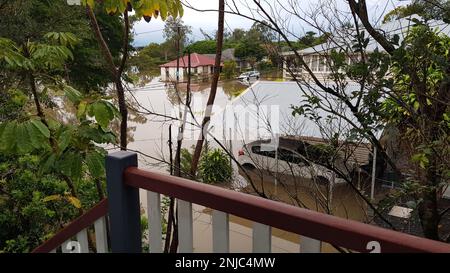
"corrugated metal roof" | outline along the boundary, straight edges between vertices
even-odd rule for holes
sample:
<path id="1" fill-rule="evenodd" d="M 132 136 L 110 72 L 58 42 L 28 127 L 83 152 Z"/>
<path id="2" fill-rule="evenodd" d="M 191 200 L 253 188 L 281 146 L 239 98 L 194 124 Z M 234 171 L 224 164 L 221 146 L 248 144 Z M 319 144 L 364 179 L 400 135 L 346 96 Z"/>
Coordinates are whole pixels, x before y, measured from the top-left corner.
<path id="1" fill-rule="evenodd" d="M 191 53 L 191 67 L 193 68 L 201 66 L 214 66 L 215 64 L 215 59 L 208 56 L 196 53 Z M 179 66 L 182 68 L 187 68 L 188 66 L 188 57 L 187 55 L 180 58 L 179 59 Z M 177 59 L 162 65 L 159 66 L 161 67 L 176 67 L 177 65 Z"/>
<path id="2" fill-rule="evenodd" d="M 296 82 L 282 82 L 258 81 L 240 95 L 230 102 L 229 108 L 224 109 L 220 112 L 216 112 L 212 118 L 215 135 L 220 137 L 230 129 L 240 132 L 236 139 L 242 139 L 248 143 L 255 140 L 271 138 L 277 134 L 281 136 L 295 136 L 304 138 L 313 143 L 322 139 L 330 139 L 334 137 L 334 133 L 340 132 L 339 141 L 347 141 L 350 131 L 353 127 L 350 123 L 341 117 L 332 115 L 324 110 L 319 109 L 315 112 L 322 118 L 319 125 L 314 121 L 303 115 L 293 115 L 293 106 L 298 106 L 306 99 L 306 95 L 317 94 L 327 97 L 332 108 L 336 110 L 357 125 L 360 125 L 349 109 L 341 102 L 327 95 L 317 86 L 300 84 Z M 357 151 L 351 153 L 356 155 L 355 161 L 366 163 L 369 151 L 357 147 Z M 349 94 L 360 88 L 358 84 L 349 84 L 346 90 Z M 381 135 L 381 130 L 375 133 L 377 137 Z M 333 117 L 330 121 L 326 121 L 328 116 Z M 348 149 L 352 148 L 351 144 Z"/>

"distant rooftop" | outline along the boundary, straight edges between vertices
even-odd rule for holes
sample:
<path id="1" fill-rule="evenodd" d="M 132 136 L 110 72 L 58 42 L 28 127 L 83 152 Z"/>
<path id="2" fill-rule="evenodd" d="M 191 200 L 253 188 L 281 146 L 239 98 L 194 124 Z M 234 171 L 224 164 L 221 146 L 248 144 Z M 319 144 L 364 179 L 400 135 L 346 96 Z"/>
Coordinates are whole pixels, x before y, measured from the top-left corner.
<path id="1" fill-rule="evenodd" d="M 214 66 L 215 64 L 215 58 L 209 57 L 209 56 L 196 53 L 192 53 L 190 54 L 191 58 L 191 67 L 193 68 L 201 66 Z M 187 68 L 188 66 L 188 57 L 187 55 L 180 58 L 179 59 L 179 66 L 182 68 Z M 177 67 L 177 60 L 174 60 L 162 65 L 159 66 L 162 67 Z"/>

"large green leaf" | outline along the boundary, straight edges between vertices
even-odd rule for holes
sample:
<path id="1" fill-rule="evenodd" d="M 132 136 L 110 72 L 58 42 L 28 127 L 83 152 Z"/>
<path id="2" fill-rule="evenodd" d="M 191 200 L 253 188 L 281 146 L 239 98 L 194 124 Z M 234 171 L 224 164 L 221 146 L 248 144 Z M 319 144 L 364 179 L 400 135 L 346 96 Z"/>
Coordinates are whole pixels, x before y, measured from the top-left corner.
<path id="1" fill-rule="evenodd" d="M 83 100 L 83 101 L 80 102 L 78 106 L 77 114 L 77 118 L 80 119 L 85 118 L 86 110 L 87 106 L 87 102 Z"/>
<path id="2" fill-rule="evenodd" d="M 70 86 L 64 86 L 64 92 L 66 96 L 72 103 L 77 104 L 79 103 L 82 98 L 82 94 L 77 90 Z"/>
<path id="3" fill-rule="evenodd" d="M 16 129 L 16 133 L 17 139 L 16 137 L 17 150 L 19 153 L 24 154 L 29 153 L 33 148 L 32 141 L 28 132 L 27 127 L 26 128 L 27 123 L 21 123 L 17 125 Z"/>
<path id="4" fill-rule="evenodd" d="M 80 154 L 78 153 L 70 152 L 66 152 L 62 158 L 61 159 L 58 165 L 60 169 L 61 172 L 65 175 L 70 177 L 74 179 L 78 179 L 81 178 L 82 166 L 82 158 Z"/>
<path id="5" fill-rule="evenodd" d="M 121 118 L 119 110 L 111 103 L 108 101 L 102 101 L 102 103 L 104 103 L 109 110 L 111 119 L 115 117 Z"/>
<path id="6" fill-rule="evenodd" d="M 29 137 L 30 143 L 35 149 L 39 149 L 45 146 L 47 146 L 48 142 L 44 136 L 42 134 L 39 129 L 35 126 L 34 126 L 30 121 L 25 123 L 25 127 L 27 131 Z"/>
<path id="7" fill-rule="evenodd" d="M 110 121 L 114 118 L 114 115 L 107 105 L 103 102 L 97 102 L 92 105 L 95 118 L 97 122 L 103 129 L 107 129 L 108 126 Z"/>
<path id="8" fill-rule="evenodd" d="M 87 154 L 86 159 L 86 163 L 88 167 L 89 171 L 93 177 L 100 177 L 104 175 L 104 162 L 105 160 L 103 155 L 97 152 L 92 152 Z"/>
<path id="9" fill-rule="evenodd" d="M 77 180 L 81 178 L 82 172 L 82 157 L 79 153 L 75 153 L 72 159 L 72 178 L 77 179 Z"/>
<path id="10" fill-rule="evenodd" d="M 31 122 L 41 133 L 41 134 L 47 138 L 51 137 L 50 136 L 50 132 L 48 128 L 42 123 L 42 121 L 36 119 L 32 119 Z"/>
<path id="11" fill-rule="evenodd" d="M 4 123 L 0 123 L 0 144 L 1 146 L 1 141 L 3 132 L 7 124 L 6 122 L 2 122 Z"/>
<path id="12" fill-rule="evenodd" d="M 42 173 L 46 173 L 51 171 L 52 167 L 55 165 L 56 159 L 56 155 L 52 153 L 51 153 L 44 157 L 43 156 L 43 160 L 40 165 L 40 170 Z"/>
<path id="13" fill-rule="evenodd" d="M 17 123 L 14 121 L 7 123 L 3 130 L 0 140 L 0 150 L 10 151 L 14 150 L 16 143 L 16 131 Z"/>
<path id="14" fill-rule="evenodd" d="M 71 141 L 72 137 L 73 131 L 69 126 L 68 128 L 64 128 L 64 130 L 60 135 L 58 139 L 58 146 L 60 150 L 60 151 L 64 151 L 69 145 Z"/>

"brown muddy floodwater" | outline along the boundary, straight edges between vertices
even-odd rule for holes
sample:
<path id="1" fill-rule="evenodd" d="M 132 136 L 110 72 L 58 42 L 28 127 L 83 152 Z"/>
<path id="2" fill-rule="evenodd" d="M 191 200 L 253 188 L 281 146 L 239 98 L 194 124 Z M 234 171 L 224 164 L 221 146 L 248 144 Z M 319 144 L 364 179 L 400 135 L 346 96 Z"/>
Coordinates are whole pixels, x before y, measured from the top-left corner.
<path id="1" fill-rule="evenodd" d="M 177 123 L 163 117 L 162 115 L 177 116 L 181 109 L 179 99 L 183 99 L 183 92 L 178 96 L 176 92 L 168 88 L 162 83 L 155 80 L 143 87 L 137 87 L 131 90 L 130 102 L 140 109 L 140 114 L 131 113 L 130 135 L 132 140 L 129 145 L 129 150 L 136 150 L 151 157 L 139 154 L 139 167 L 144 169 L 167 173 L 169 168 L 154 158 L 168 160 L 169 148 L 167 143 L 169 138 L 169 126 L 172 125 L 172 139 L 176 142 Z M 326 203 L 330 207 L 334 215 L 363 222 L 366 218 L 366 208 L 349 186 L 336 186 L 333 190 L 332 197 L 327 196 L 327 190 L 315 187 L 305 181 L 293 183 L 291 177 L 280 177 L 277 185 L 270 175 L 260 175 L 256 173 L 251 173 L 252 180 L 258 189 L 264 188 L 265 193 L 275 200 L 323 212 Z M 194 204 L 194 252 L 212 252 L 212 240 L 211 209 Z M 252 222 L 235 216 L 230 215 L 230 252 L 252 252 Z M 298 235 L 272 228 L 272 252 L 298 252 L 301 239 Z M 215 105 L 222 108 L 247 88 L 234 80 L 219 84 Z M 192 104 L 195 117 L 200 120 L 209 94 L 209 83 L 192 85 Z M 255 194 L 247 181 L 236 170 L 234 182 L 229 188 Z M 183 143 L 183 147 L 189 148 L 196 143 L 197 136 L 187 129 Z M 238 141 L 234 141 L 230 144 L 235 155 L 242 145 Z M 141 190 L 140 195 L 142 207 L 146 210 L 147 202 L 145 192 Z M 336 252 L 335 248 L 323 243 L 322 252 Z M 141 114 L 146 111 L 160 114 L 159 116 Z M 288 181 L 291 183 L 281 183 Z"/>

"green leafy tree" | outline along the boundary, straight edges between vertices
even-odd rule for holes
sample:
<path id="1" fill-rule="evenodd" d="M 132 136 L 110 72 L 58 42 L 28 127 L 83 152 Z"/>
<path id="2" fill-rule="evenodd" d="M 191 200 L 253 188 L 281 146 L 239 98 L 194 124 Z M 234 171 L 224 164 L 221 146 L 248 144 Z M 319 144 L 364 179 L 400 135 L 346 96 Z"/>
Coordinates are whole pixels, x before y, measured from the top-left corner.
<path id="1" fill-rule="evenodd" d="M 261 45 L 260 42 L 246 38 L 236 46 L 235 51 L 235 56 L 242 59 L 255 61 L 259 61 L 264 57 L 266 53 L 264 49 Z"/>
<path id="2" fill-rule="evenodd" d="M 450 38 L 440 34 L 425 24 L 419 23 L 410 32 L 401 44 L 392 59 L 392 70 L 394 74 L 392 89 L 396 96 L 390 98 L 383 103 L 384 117 L 387 123 L 393 125 L 399 130 L 401 137 L 401 142 L 406 144 L 406 152 L 410 157 L 412 165 L 416 167 L 416 171 L 412 181 L 417 185 L 412 195 L 416 197 L 419 216 L 422 220 L 422 227 L 426 236 L 436 240 L 440 238 L 438 229 L 442 214 L 438 210 L 439 192 L 450 180 L 450 160 L 449 153 L 450 145 L 448 133 L 450 132 L 450 109 L 448 105 L 450 91 L 448 82 L 449 76 L 449 58 Z"/>
<path id="3" fill-rule="evenodd" d="M 74 58 L 66 62 L 64 70 L 60 71 L 62 76 L 75 87 L 84 92 L 99 91 L 111 81 L 106 63 L 102 57 L 95 37 L 89 27 L 89 21 L 86 16 L 84 7 L 75 5 L 69 6 L 65 0 L 46 1 L 36 0 L 13 0 L 4 2 L 0 9 L 0 37 L 7 38 L 12 40 L 20 45 L 29 41 L 36 42 L 42 41 L 45 34 L 49 32 L 68 32 L 72 33 L 79 39 L 79 43 L 74 47 L 72 51 Z M 102 34 L 106 37 L 114 59 L 118 59 L 121 52 L 123 38 L 122 21 L 119 17 L 111 16 L 107 15 L 103 9 L 97 8 L 96 12 Z"/>
<path id="4" fill-rule="evenodd" d="M 330 79 L 335 85 L 326 87 L 312 72 L 308 72 L 320 90 L 348 109 L 347 114 L 343 115 L 334 108 L 327 106 L 328 99 L 314 92 L 310 95 L 306 95 L 305 104 L 299 107 L 294 107 L 295 113 L 309 116 L 318 124 L 325 118 L 317 114 L 317 108 L 337 116 L 352 124 L 352 128 L 348 133 L 351 139 L 368 139 L 377 149 L 378 153 L 386 162 L 388 167 L 396 175 L 400 188 L 397 192 L 402 197 L 399 201 L 406 200 L 418 214 L 424 236 L 431 239 L 449 241 L 450 236 L 441 233 L 439 226 L 443 215 L 449 211 L 440 209 L 442 189 L 450 181 L 449 170 L 450 163 L 449 158 L 448 124 L 449 109 L 448 104 L 450 91 L 449 80 L 450 76 L 449 63 L 449 37 L 435 31 L 426 21 L 412 20 L 412 25 L 404 35 L 404 39 L 399 43 L 399 36 L 386 36 L 372 27 L 367 15 L 367 8 L 364 1 L 348 1 L 355 18 L 361 21 L 362 26 L 355 27 L 351 48 L 344 50 L 330 50 Z M 403 155 L 400 160 L 393 158 L 392 154 L 388 154 L 384 146 L 376 136 L 376 132 L 386 128 L 394 128 L 397 134 L 393 135 L 396 153 Z M 374 39 L 384 50 L 367 50 L 370 39 Z M 357 83 L 359 90 L 348 91 L 347 82 Z M 357 56 L 360 60 L 348 62 L 348 58 Z M 308 64 L 302 63 L 302 67 L 308 68 Z M 352 114 L 353 119 L 348 118 L 348 114 Z M 367 204 L 372 205 L 368 199 Z"/>
<path id="5" fill-rule="evenodd" d="M 235 61 L 231 60 L 228 61 L 225 61 L 223 67 L 223 75 L 225 79 L 232 79 L 237 73 L 237 68 L 236 70 L 237 64 Z"/>
<path id="6" fill-rule="evenodd" d="M 199 175 L 202 181 L 207 184 L 216 183 L 223 183 L 230 182 L 232 178 L 232 169 L 229 158 L 221 149 L 212 149 L 214 150 L 207 151 L 202 157 L 199 164 Z"/>
<path id="7" fill-rule="evenodd" d="M 0 123 L 0 154 L 1 170 L 0 199 L 4 209 L 0 217 L 5 225 L 20 224 L 22 229 L 16 231 L 8 229 L 1 241 L 7 244 L 0 247 L 7 251 L 27 251 L 35 247 L 50 234 L 59 228 L 76 214 L 80 214 L 97 200 L 104 197 L 104 157 L 106 153 L 98 144 L 115 143 L 115 136 L 109 129 L 110 122 L 118 116 L 118 111 L 109 101 L 98 95 L 84 95 L 66 83 L 59 72 L 64 70 L 65 64 L 73 58 L 72 49 L 79 40 L 73 34 L 52 32 L 45 35 L 43 42 L 28 42 L 21 46 L 8 39 L 0 38 L 0 75 L 4 78 L 23 79 L 14 81 L 2 81 L 2 87 L 6 95 L 3 104 L 16 109 L 18 114 L 8 116 L 2 111 L 2 119 Z M 64 117 L 60 117 L 56 114 L 61 106 L 68 106 L 61 109 L 74 109 L 73 114 L 65 110 Z M 58 106 L 56 98 L 61 98 L 63 105 Z M 20 211 L 19 216 L 13 215 L 14 211 Z"/>
<path id="8" fill-rule="evenodd" d="M 166 45 L 170 47 L 166 49 L 172 54 L 177 54 L 177 47 L 179 43 L 180 52 L 184 50 L 187 45 L 189 41 L 189 35 L 193 32 L 190 26 L 185 25 L 182 19 L 173 17 L 168 17 L 165 23 L 163 35 L 166 40 Z"/>
<path id="9" fill-rule="evenodd" d="M 446 0 L 414 0 L 407 5 L 403 6 L 399 6 L 387 13 L 383 18 L 383 22 L 388 22 L 402 18 L 404 18 L 415 14 L 420 16 L 425 19 L 437 19 L 445 21 L 446 23 L 450 23 L 450 1 Z"/>
<path id="10" fill-rule="evenodd" d="M 160 70 L 159 65 L 160 65 L 166 62 L 164 55 L 164 46 L 156 43 L 152 43 L 140 50 L 135 56 L 131 57 L 129 62 L 130 66 L 136 66 L 139 72 L 139 77 L 148 76 L 160 76 Z"/>
<path id="11" fill-rule="evenodd" d="M 198 41 L 191 44 L 185 48 L 184 52 L 193 52 L 201 54 L 215 54 L 216 48 L 216 41 L 214 40 L 201 40 L 203 41 Z"/>

